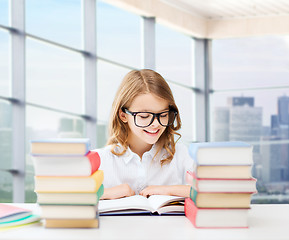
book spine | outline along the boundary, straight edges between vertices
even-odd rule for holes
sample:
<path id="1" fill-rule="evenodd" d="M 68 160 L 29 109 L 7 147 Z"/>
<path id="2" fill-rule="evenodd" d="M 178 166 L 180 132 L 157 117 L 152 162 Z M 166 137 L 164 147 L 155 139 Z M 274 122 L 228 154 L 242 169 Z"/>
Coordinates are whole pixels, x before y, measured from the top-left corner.
<path id="1" fill-rule="evenodd" d="M 198 180 L 195 175 L 196 174 L 190 171 L 187 171 L 186 174 L 186 183 L 192 186 L 194 188 L 192 189 L 198 190 Z"/>
<path id="2" fill-rule="evenodd" d="M 97 171 L 100 165 L 100 161 L 101 162 L 99 154 L 96 152 L 88 152 L 88 154 L 86 155 L 90 162 L 91 168 L 91 174 L 92 174 Z"/>
<path id="3" fill-rule="evenodd" d="M 186 198 L 185 201 L 185 215 L 191 222 L 195 227 L 197 227 L 196 224 L 196 218 L 198 209 L 196 207 L 194 203 L 190 198 Z"/>

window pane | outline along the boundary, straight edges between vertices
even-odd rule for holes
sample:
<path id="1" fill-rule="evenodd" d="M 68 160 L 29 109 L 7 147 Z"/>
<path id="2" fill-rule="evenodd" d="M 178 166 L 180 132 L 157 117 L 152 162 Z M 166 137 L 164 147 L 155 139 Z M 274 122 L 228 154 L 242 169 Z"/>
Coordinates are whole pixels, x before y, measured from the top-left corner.
<path id="1" fill-rule="evenodd" d="M 27 48 L 26 53 L 27 75 L 27 101 L 54 108 L 77 113 L 83 113 L 84 111 L 83 107 L 84 103 L 83 96 L 83 59 L 81 55 L 55 47 L 36 41 L 27 38 L 26 44 Z"/>
<path id="2" fill-rule="evenodd" d="M 30 140 L 35 139 L 49 138 L 64 137 L 85 137 L 85 123 L 83 119 L 77 117 L 46 110 L 44 109 L 28 106 L 27 105 L 26 119 L 27 129 L 27 133 L 28 149 L 30 146 Z"/>
<path id="3" fill-rule="evenodd" d="M 10 67 L 9 65 L 10 61 L 9 57 L 10 41 L 9 33 L 5 31 L 1 31 L 0 29 L 0 96 L 10 96 L 10 82 L 9 77 L 10 79 L 10 72 L 9 74 Z"/>
<path id="4" fill-rule="evenodd" d="M 193 76 L 192 71 L 193 62 L 192 57 L 192 52 L 193 42 L 192 38 L 177 32 L 169 29 L 161 25 L 156 24 L 156 70 L 161 73 L 166 74 L 162 76 L 173 81 L 180 83 L 191 86 L 193 85 L 192 76 Z"/>
<path id="5" fill-rule="evenodd" d="M 97 67 L 98 71 L 98 75 L 97 80 L 98 78 L 97 89 L 97 118 L 100 122 L 104 122 L 106 123 L 108 122 L 111 109 L 114 98 L 117 90 L 120 84 L 124 77 L 130 70 L 113 65 L 102 61 L 98 61 L 98 65 Z"/>
<path id="6" fill-rule="evenodd" d="M 11 199 L 13 198 L 12 185 L 13 180 L 12 176 L 9 172 L 1 171 L 0 169 L 0 202 L 5 202 L 5 203 L 14 201 Z"/>
<path id="7" fill-rule="evenodd" d="M 140 25 L 140 17 L 125 11 L 102 2 L 98 0 L 97 11 L 97 34 L 98 56 L 109 59 L 136 68 L 140 68 L 141 64 L 141 52 Z"/>
<path id="8" fill-rule="evenodd" d="M 289 71 L 288 65 L 289 65 L 289 37 L 257 37 L 255 38 L 249 38 L 214 40 L 212 45 L 213 87 L 214 90 L 223 89 L 240 89 L 262 87 L 268 87 L 288 85 Z"/>
<path id="9" fill-rule="evenodd" d="M 26 0 L 26 31 L 31 34 L 39 36 L 54 41 L 77 48 L 81 48 L 82 31 L 81 26 L 82 22 L 81 18 L 82 14 L 81 0 L 40 0 L 42 1 L 34 0 Z"/>
<path id="10" fill-rule="evenodd" d="M 8 26 L 9 20 L 8 20 L 9 4 L 8 0 L 0 0 L 0 24 Z"/>
<path id="11" fill-rule="evenodd" d="M 34 170 L 32 161 L 30 153 L 30 146 L 31 140 L 49 138 L 54 138 L 58 137 L 65 138 L 79 138 L 85 137 L 85 123 L 83 119 L 76 117 L 57 113 L 50 111 L 29 106 L 27 106 L 26 119 L 27 126 L 26 131 L 26 168 L 25 185 L 26 197 L 25 202 L 36 202 L 36 196 L 34 192 Z"/>
<path id="12" fill-rule="evenodd" d="M 193 126 L 194 128 L 193 121 L 194 123 L 193 114 L 193 105 L 194 97 L 195 97 L 192 91 L 183 87 L 181 87 L 175 84 L 169 84 L 174 96 L 177 107 L 178 106 L 182 123 L 182 128 L 181 126 L 180 132 L 182 136 L 181 140 L 185 142 L 189 142 L 194 140 L 193 133 Z"/>
<path id="13" fill-rule="evenodd" d="M 254 177 L 258 179 L 257 184 L 258 194 L 253 196 L 253 202 L 260 203 L 289 203 L 288 193 L 289 191 L 289 94 L 289 88 L 277 89 L 253 91 L 248 91 L 245 96 L 243 92 L 238 92 L 216 93 L 211 96 L 211 139 L 214 141 L 245 141 L 254 145 L 254 166 L 252 172 Z"/>
<path id="14" fill-rule="evenodd" d="M 11 169 L 12 167 L 12 108 L 11 104 L 5 101 L 0 101 L 0 169 Z"/>

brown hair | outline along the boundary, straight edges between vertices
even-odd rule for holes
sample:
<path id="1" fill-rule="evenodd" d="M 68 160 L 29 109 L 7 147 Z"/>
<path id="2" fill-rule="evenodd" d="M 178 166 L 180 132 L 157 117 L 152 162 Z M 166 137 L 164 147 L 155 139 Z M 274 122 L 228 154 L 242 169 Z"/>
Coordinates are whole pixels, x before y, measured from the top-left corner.
<path id="1" fill-rule="evenodd" d="M 132 70 L 125 76 L 117 91 L 112 107 L 109 125 L 109 134 L 110 136 L 107 144 L 112 146 L 111 152 L 114 154 L 119 156 L 124 154 L 128 147 L 128 131 L 129 133 L 128 125 L 120 119 L 119 114 L 120 109 L 125 108 L 129 108 L 135 97 L 141 94 L 150 93 L 168 101 L 170 109 L 174 109 L 178 113 L 178 109 L 175 102 L 172 92 L 169 86 L 162 76 L 153 70 L 145 69 L 141 70 Z M 180 117 L 177 113 L 175 124 L 167 127 L 161 136 L 158 141 L 158 148 L 156 154 L 163 148 L 168 152 L 167 158 L 161 160 L 161 165 L 168 163 L 172 160 L 175 152 L 175 144 L 174 135 L 181 136 L 177 131 L 181 128 L 181 122 Z M 123 151 L 117 151 L 117 144 L 121 144 Z"/>

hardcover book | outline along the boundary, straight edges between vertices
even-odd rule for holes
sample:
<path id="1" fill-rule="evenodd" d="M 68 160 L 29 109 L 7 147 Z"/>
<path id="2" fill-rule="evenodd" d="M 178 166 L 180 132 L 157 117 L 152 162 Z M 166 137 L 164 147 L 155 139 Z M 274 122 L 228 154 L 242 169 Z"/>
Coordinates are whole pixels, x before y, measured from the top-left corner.
<path id="1" fill-rule="evenodd" d="M 45 219 L 45 227 L 48 228 L 98 228 L 99 226 L 99 218 L 97 217 L 93 219 Z"/>
<path id="2" fill-rule="evenodd" d="M 89 151 L 86 155 L 82 156 L 42 156 L 32 156 L 33 161 L 34 165 L 35 175 L 38 176 L 89 176 L 95 172 L 99 168 L 100 164 L 100 157 L 98 153 Z"/>
<path id="3" fill-rule="evenodd" d="M 104 176 L 102 170 L 97 170 L 95 173 L 90 176 L 83 177 L 81 176 L 59 176 L 55 177 L 51 176 L 35 176 L 35 192 L 41 193 L 44 192 L 56 192 L 61 193 L 61 192 L 65 193 L 69 192 L 73 193 L 82 192 L 97 192 L 103 181 Z"/>
<path id="4" fill-rule="evenodd" d="M 209 165 L 196 165 L 195 168 L 195 172 L 197 177 L 200 178 L 213 178 L 234 179 L 232 178 L 239 179 L 250 179 L 252 176 L 251 172 L 252 166 L 250 165 L 224 165 L 226 166 L 220 165 L 215 166 Z"/>
<path id="5" fill-rule="evenodd" d="M 190 196 L 190 197 L 193 201 L 196 207 L 201 208 L 250 208 L 251 198 L 252 193 L 220 193 L 202 192 L 198 192 L 194 189 L 192 189 Z"/>
<path id="6" fill-rule="evenodd" d="M 78 205 L 92 205 L 97 203 L 102 195 L 103 195 L 104 189 L 103 185 L 101 185 L 96 194 L 95 192 L 89 193 L 41 193 L 37 193 L 37 201 L 38 203 L 43 205 L 47 204 L 47 205 L 51 204 L 55 204 L 62 205 L 60 204 L 73 205 L 71 204 Z"/>
<path id="7" fill-rule="evenodd" d="M 235 209 L 227 208 L 219 209 L 197 208 L 194 203 L 190 198 L 185 198 L 185 214 L 187 218 L 191 221 L 196 228 L 248 228 L 248 209 Z"/>
<path id="8" fill-rule="evenodd" d="M 189 171 L 187 171 L 186 176 L 186 182 L 193 187 L 196 191 L 201 192 L 235 192 L 242 193 L 240 192 L 249 193 L 254 193 L 257 191 L 256 188 L 256 180 L 255 178 L 245 179 L 221 179 L 217 178 L 215 179 L 197 178 L 195 174 Z"/>
<path id="9" fill-rule="evenodd" d="M 90 142 L 89 139 L 85 138 L 55 138 L 51 139 L 35 140 L 31 141 L 31 154 L 34 155 L 56 155 L 54 156 L 63 155 L 68 156 L 73 155 L 82 156 L 87 154 L 89 150 L 90 146 Z"/>
<path id="10" fill-rule="evenodd" d="M 47 219 L 93 219 L 97 217 L 98 216 L 97 205 L 40 205 L 41 213 L 41 217 Z"/>
<path id="11" fill-rule="evenodd" d="M 192 158 L 196 163 L 198 165 L 253 165 L 253 147 L 249 144 L 242 142 L 203 142 L 201 143 L 191 143 L 189 146 L 189 153 Z"/>

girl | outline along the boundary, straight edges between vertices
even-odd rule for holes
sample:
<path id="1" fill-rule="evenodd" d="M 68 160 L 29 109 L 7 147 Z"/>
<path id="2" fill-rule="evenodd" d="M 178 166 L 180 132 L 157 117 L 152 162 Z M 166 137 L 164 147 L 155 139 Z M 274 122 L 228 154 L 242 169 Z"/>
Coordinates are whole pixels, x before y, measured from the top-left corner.
<path id="1" fill-rule="evenodd" d="M 175 143 L 175 135 L 181 136 L 176 131 L 180 129 L 181 125 L 180 116 L 171 91 L 170 87 L 160 74 L 152 70 L 144 69 L 139 71 L 135 70 L 128 73 L 124 78 L 116 94 L 112 107 L 109 129 L 110 135 L 107 146 L 105 148 L 98 150 L 101 158 L 101 164 L 100 169 L 104 170 L 104 180 L 103 184 L 105 189 L 102 199 L 114 199 L 138 194 L 146 196 L 158 194 L 165 195 L 171 195 L 189 197 L 190 193 L 190 186 L 183 185 L 186 171 L 193 168 L 193 162 L 188 154 L 187 146 Z"/>

